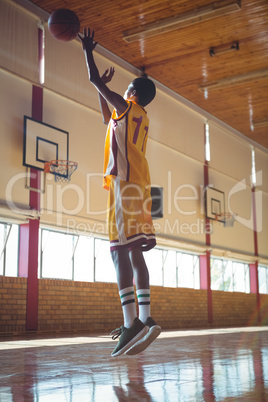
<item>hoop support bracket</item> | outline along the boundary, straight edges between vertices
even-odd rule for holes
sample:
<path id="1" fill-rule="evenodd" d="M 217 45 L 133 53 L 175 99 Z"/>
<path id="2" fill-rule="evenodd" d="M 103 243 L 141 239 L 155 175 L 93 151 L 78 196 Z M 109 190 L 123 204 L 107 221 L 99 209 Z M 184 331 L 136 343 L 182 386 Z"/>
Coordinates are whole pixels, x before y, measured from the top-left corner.
<path id="1" fill-rule="evenodd" d="M 43 181 L 42 179 L 40 180 L 44 183 L 41 184 L 44 184 L 40 187 L 44 187 L 39 189 L 38 189 L 34 187 L 30 186 L 30 182 L 31 174 L 29 173 L 29 169 L 27 166 L 27 171 L 25 183 L 25 188 L 31 191 L 38 192 L 36 193 L 44 194 L 45 192 L 45 175 L 47 174 L 41 174 L 41 178 L 42 178 L 43 176 Z"/>

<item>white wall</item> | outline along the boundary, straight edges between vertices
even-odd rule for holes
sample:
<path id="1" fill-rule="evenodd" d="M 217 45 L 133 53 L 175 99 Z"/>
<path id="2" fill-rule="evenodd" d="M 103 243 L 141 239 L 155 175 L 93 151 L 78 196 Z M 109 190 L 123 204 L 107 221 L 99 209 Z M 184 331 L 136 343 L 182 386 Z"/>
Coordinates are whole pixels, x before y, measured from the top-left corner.
<path id="1" fill-rule="evenodd" d="M 23 157 L 23 119 L 24 115 L 31 116 L 32 85 L 27 81 L 23 80 L 2 70 L 1 69 L 0 74 L 1 95 L 0 118 L 1 125 L 0 130 L 1 145 L 0 148 L 0 178 L 1 182 L 0 191 L 0 200 L 14 201 L 16 203 L 25 204 L 29 204 L 29 192 L 25 188 L 25 169 L 22 165 Z"/>

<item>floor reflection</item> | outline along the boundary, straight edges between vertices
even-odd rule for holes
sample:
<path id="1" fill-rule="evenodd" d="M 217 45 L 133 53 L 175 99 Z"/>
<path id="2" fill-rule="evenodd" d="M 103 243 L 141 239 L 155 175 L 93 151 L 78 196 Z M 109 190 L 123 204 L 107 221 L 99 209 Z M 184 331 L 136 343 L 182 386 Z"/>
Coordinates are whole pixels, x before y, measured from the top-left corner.
<path id="1" fill-rule="evenodd" d="M 165 332 L 142 354 L 130 357 L 126 356 L 111 359 L 110 354 L 114 346 L 108 337 L 79 337 L 40 339 L 2 339 L 0 343 L 0 401 L 14 401 L 18 402 L 27 401 L 41 402 L 52 401 L 60 402 L 139 401 L 170 402 L 177 401 L 181 402 L 202 401 L 208 402 L 217 401 L 268 401 L 268 327 L 246 329 L 226 330 Z"/>

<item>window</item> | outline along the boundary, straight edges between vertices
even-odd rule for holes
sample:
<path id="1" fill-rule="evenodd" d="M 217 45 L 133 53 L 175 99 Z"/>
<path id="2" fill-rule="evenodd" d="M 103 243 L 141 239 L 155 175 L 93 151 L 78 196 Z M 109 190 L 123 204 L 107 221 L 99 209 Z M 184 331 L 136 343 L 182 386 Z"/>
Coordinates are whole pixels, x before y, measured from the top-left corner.
<path id="1" fill-rule="evenodd" d="M 249 269 L 248 264 L 238 263 L 240 262 L 233 262 L 233 291 L 236 292 L 245 292 L 249 293 Z"/>
<path id="2" fill-rule="evenodd" d="M 177 252 L 177 256 L 178 278 L 178 286 L 181 287 L 199 289 L 200 287 L 199 261 L 199 257 L 196 255 Z"/>
<path id="3" fill-rule="evenodd" d="M 108 240 L 95 238 L 95 246 L 94 250 L 95 262 L 95 281 L 100 282 L 112 282 L 116 283 L 116 274 L 111 257 L 110 252 L 110 244 Z"/>
<path id="4" fill-rule="evenodd" d="M 224 285 L 223 268 L 223 264 L 222 260 L 214 259 L 215 260 L 211 260 L 211 288 L 214 290 L 224 290 Z"/>
<path id="5" fill-rule="evenodd" d="M 163 286 L 170 287 L 176 287 L 178 286 L 178 282 L 177 277 L 178 277 L 177 272 L 176 255 L 176 251 L 172 250 L 163 250 L 162 252 L 163 264 Z"/>
<path id="6" fill-rule="evenodd" d="M 259 292 L 262 294 L 268 294 L 268 266 L 266 266 L 260 265 L 258 268 L 259 286 Z"/>
<path id="7" fill-rule="evenodd" d="M 45 230 L 41 230 L 41 247 L 40 270 L 40 278 L 62 279 L 66 279 L 73 280 L 73 256 L 76 244 L 78 240 L 78 236 L 75 236 L 53 231 Z"/>
<path id="8" fill-rule="evenodd" d="M 15 224 L 0 223 L 0 275 L 14 277 L 18 276 L 18 255 L 19 233 L 19 225 Z"/>
<path id="9" fill-rule="evenodd" d="M 209 124 L 207 121 L 205 124 L 205 159 L 206 161 L 210 161 L 210 143 L 209 128 Z"/>
<path id="10" fill-rule="evenodd" d="M 74 252 L 74 280 L 77 281 L 90 282 L 94 282 L 94 237 L 80 236 L 79 235 Z"/>
<path id="11" fill-rule="evenodd" d="M 215 258 L 211 258 L 211 290 L 218 290 L 236 292 L 245 292 L 249 293 L 250 286 L 249 285 L 249 265 L 241 262 Z"/>
<path id="12" fill-rule="evenodd" d="M 252 151 L 251 155 L 252 157 L 252 161 L 251 168 L 252 166 L 251 173 L 251 177 L 252 187 L 255 187 L 256 185 L 257 180 L 256 179 L 256 172 L 255 155 L 255 151 L 254 147 L 252 147 Z"/>
<path id="13" fill-rule="evenodd" d="M 91 236 L 80 235 L 76 235 L 48 229 L 40 228 L 39 235 L 39 255 L 38 278 L 73 280 L 85 282 L 107 282 L 116 283 L 116 272 L 110 254 L 110 245 L 108 239 L 95 238 Z M 150 283 L 153 286 L 182 287 L 200 289 L 199 266 L 199 259 L 198 255 L 184 253 L 173 249 L 159 248 L 155 248 L 143 254 L 150 274 Z M 19 225 L 0 223 L 0 275 L 11 276 L 18 276 L 18 256 L 19 234 Z"/>
<path id="14" fill-rule="evenodd" d="M 145 260 L 147 264 L 150 275 L 150 281 L 151 285 L 155 286 L 178 287 L 183 287 L 199 289 L 200 288 L 199 259 L 198 255 L 184 253 L 175 250 L 155 248 L 148 253 L 144 253 Z"/>
<path id="15" fill-rule="evenodd" d="M 163 272 L 162 268 L 163 264 L 162 257 L 162 250 L 157 248 L 154 248 L 148 252 L 144 252 L 144 258 L 147 265 L 150 277 L 150 284 L 154 286 L 162 286 L 163 284 Z"/>
<path id="16" fill-rule="evenodd" d="M 43 229 L 40 229 L 40 240 L 39 244 L 40 250 L 39 273 L 39 277 L 43 278 L 72 280 L 89 282 L 90 281 L 94 281 L 94 238 L 85 236 L 81 236 Z"/>
<path id="17" fill-rule="evenodd" d="M 116 283 L 116 274 L 110 254 L 110 245 L 108 240 L 84 235 L 78 235 L 41 228 L 39 239 L 39 278 L 45 278 L 73 280 L 87 282 L 109 282 Z M 200 289 L 199 255 L 172 249 L 157 247 L 143 254 L 150 274 L 150 282 L 151 286 L 179 287 Z M 232 292 L 250 292 L 249 266 L 244 262 L 212 257 L 211 262 L 211 289 Z M 0 223 L 0 275 L 9 276 L 18 276 L 19 225 L 10 223 Z M 261 294 L 268 294 L 268 266 L 260 264 L 258 268 L 259 290 Z"/>

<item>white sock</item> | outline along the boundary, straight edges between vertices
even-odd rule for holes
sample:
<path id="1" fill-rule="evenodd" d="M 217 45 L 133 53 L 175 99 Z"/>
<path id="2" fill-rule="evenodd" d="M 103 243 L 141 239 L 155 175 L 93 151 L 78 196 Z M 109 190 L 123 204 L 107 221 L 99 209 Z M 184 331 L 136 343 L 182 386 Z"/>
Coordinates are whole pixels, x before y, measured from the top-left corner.
<path id="1" fill-rule="evenodd" d="M 126 328 L 130 328 L 133 324 L 134 319 L 137 317 L 136 306 L 135 301 L 134 286 L 133 286 L 126 288 L 119 291 L 119 296 L 120 296 L 123 313 L 124 321 L 124 325 Z"/>
<path id="2" fill-rule="evenodd" d="M 139 318 L 144 324 L 150 315 L 150 289 L 138 289 L 136 292 L 138 301 L 139 309 Z"/>

